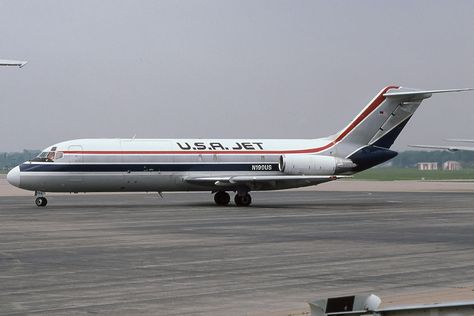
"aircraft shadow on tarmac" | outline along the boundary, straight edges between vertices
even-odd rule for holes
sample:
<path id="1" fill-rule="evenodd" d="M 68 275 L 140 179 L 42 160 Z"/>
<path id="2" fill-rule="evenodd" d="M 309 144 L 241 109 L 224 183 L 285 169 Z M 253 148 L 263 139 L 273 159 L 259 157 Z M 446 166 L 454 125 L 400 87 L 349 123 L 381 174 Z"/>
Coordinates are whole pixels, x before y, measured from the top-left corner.
<path id="1" fill-rule="evenodd" d="M 125 200 L 119 203 L 115 202 L 93 203 L 81 203 L 84 201 L 76 200 L 78 201 L 68 200 L 66 203 L 62 201 L 55 201 L 51 199 L 52 203 L 43 209 L 51 211 L 69 209 L 82 209 L 89 210 L 93 209 L 110 211 L 115 210 L 120 211 L 127 210 L 131 211 L 148 210 L 153 208 L 157 211 L 167 210 L 167 211 L 192 208 L 196 211 L 200 211 L 218 210 L 223 212 L 230 211 L 253 211 L 269 209 L 276 210 L 326 210 L 331 209 L 364 210 L 376 208 L 383 208 L 387 206 L 387 202 L 381 201 L 363 201 L 331 202 L 320 201 L 308 202 L 298 202 L 298 201 L 283 203 L 273 202 L 275 203 L 256 203 L 247 207 L 239 207 L 233 204 L 226 206 L 218 206 L 209 202 L 172 202 L 142 203 L 136 204 Z M 33 209 L 39 211 L 35 205 L 31 205 L 28 209 Z"/>
<path id="2" fill-rule="evenodd" d="M 101 210 L 134 211 L 155 209 L 157 211 L 170 211 L 183 209 L 197 211 L 236 211 L 243 212 L 269 209 L 274 210 L 336 210 L 349 210 L 386 209 L 389 205 L 393 206 L 398 205 L 402 207 L 406 204 L 403 196 L 397 196 L 390 194 L 346 193 L 341 196 L 334 194 L 327 194 L 312 192 L 286 192 L 280 195 L 262 193 L 256 195 L 253 205 L 246 207 L 238 207 L 232 202 L 227 206 L 219 206 L 208 200 L 211 195 L 205 194 L 165 194 L 163 199 L 155 195 L 81 195 L 75 196 L 49 195 L 50 202 L 44 209 L 54 211 L 69 209 L 83 209 L 88 211 Z M 10 205 L 15 208 L 39 210 L 30 197 L 11 197 L 2 201 L 6 208 Z M 413 206 L 413 200 L 409 203 Z"/>

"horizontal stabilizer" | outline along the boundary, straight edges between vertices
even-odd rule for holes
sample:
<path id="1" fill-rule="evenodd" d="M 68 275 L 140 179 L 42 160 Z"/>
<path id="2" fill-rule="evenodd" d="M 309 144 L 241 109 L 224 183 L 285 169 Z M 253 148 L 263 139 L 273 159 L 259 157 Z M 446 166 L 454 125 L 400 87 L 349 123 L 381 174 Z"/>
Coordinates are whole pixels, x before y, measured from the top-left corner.
<path id="1" fill-rule="evenodd" d="M 435 90 L 405 90 L 401 87 L 398 91 L 396 90 L 388 90 L 390 91 L 386 93 L 382 96 L 389 97 L 407 97 L 414 96 L 414 97 L 418 96 L 424 99 L 425 98 L 429 98 L 432 94 L 441 93 L 458 92 L 474 90 L 474 88 L 453 89 Z"/>
<path id="2" fill-rule="evenodd" d="M 21 68 L 27 64 L 27 61 L 8 60 L 0 60 L 0 66 L 19 66 L 17 67 Z"/>

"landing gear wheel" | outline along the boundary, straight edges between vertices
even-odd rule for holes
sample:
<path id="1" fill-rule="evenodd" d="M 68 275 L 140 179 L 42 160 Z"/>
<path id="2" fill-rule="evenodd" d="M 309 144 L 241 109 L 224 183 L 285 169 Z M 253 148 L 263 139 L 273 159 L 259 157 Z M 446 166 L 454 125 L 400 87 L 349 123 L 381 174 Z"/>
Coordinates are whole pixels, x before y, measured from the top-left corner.
<path id="1" fill-rule="evenodd" d="M 218 191 L 214 196 L 214 200 L 217 205 L 221 205 L 224 206 L 229 204 L 230 200 L 230 196 L 227 192 L 223 191 Z"/>
<path id="2" fill-rule="evenodd" d="M 35 199 L 35 204 L 39 207 L 43 207 L 47 205 L 47 199 L 44 197 L 39 197 Z"/>
<path id="3" fill-rule="evenodd" d="M 250 194 L 247 193 L 243 195 L 236 194 L 234 200 L 236 205 L 239 206 L 243 206 L 245 207 L 250 205 L 252 201 Z"/>

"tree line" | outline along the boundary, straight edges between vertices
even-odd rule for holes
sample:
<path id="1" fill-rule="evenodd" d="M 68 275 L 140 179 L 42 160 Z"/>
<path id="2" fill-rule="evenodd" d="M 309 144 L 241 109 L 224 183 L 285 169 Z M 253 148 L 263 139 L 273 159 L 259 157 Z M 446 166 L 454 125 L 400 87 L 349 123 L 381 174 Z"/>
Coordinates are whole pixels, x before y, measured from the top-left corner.
<path id="1" fill-rule="evenodd" d="M 37 156 L 40 152 L 39 150 L 23 150 L 23 152 L 9 152 L 11 153 L 4 152 L 0 153 L 0 170 L 4 172 L 5 172 L 18 165 Z"/>

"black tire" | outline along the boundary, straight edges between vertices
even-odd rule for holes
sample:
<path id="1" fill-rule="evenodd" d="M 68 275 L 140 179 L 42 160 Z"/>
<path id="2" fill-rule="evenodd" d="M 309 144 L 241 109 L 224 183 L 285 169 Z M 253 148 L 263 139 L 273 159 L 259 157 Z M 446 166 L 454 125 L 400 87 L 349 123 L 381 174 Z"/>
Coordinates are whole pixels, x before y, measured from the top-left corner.
<path id="1" fill-rule="evenodd" d="M 230 200 L 230 196 L 227 192 L 223 191 L 218 191 L 214 196 L 214 200 L 217 205 L 219 205 L 224 206 L 229 204 Z"/>
<path id="2" fill-rule="evenodd" d="M 234 200 L 236 205 L 239 206 L 246 207 L 250 205 L 252 201 L 250 194 L 246 193 L 248 194 L 242 195 L 236 194 Z"/>
<path id="3" fill-rule="evenodd" d="M 47 199 L 43 197 L 39 197 L 35 199 L 35 204 L 39 207 L 43 207 L 47 205 Z"/>

